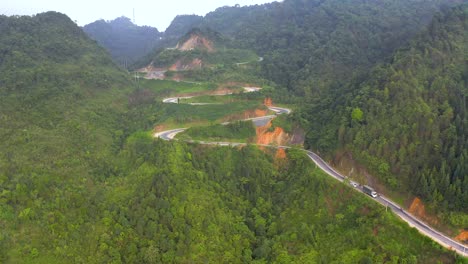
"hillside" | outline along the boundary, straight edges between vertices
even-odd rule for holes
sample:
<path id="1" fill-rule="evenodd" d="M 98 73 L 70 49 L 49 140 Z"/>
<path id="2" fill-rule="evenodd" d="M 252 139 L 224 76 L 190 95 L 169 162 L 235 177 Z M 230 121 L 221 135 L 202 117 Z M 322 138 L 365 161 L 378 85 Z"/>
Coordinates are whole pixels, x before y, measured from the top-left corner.
<path id="1" fill-rule="evenodd" d="M 231 67 L 241 63 L 243 64 L 257 61 L 258 57 L 252 50 L 242 49 L 235 48 L 233 41 L 217 32 L 209 29 L 202 29 L 194 28 L 181 37 L 174 48 L 169 48 L 160 50 L 152 57 L 148 57 L 140 61 L 138 64 L 145 67 L 142 71 L 148 72 L 148 76 L 152 76 L 151 72 L 166 72 L 166 77 L 172 77 L 174 72 L 179 72 L 176 76 L 181 76 L 180 72 L 191 71 L 198 71 L 204 69 L 210 69 Z M 151 62 L 147 61 L 151 58 Z"/>
<path id="2" fill-rule="evenodd" d="M 466 181 L 464 176 L 466 155 L 463 150 L 466 139 L 464 90 L 459 87 L 466 87 L 466 77 L 459 72 L 465 69 L 466 32 L 463 25 L 436 33 L 439 23 L 431 22 L 438 11 L 446 12 L 451 7 L 467 1 L 436 0 L 424 1 L 370 1 L 360 0 L 340 1 L 336 0 L 316 1 L 285 0 L 279 3 L 241 7 L 222 7 L 206 15 L 198 26 L 211 28 L 233 38 L 240 47 L 251 47 L 265 59 L 261 64 L 262 76 L 278 85 L 273 96 L 276 101 L 301 105 L 304 113 L 299 116 L 307 132 L 306 146 L 336 156 L 337 165 L 341 163 L 343 154 L 351 163 L 367 169 L 380 180 L 389 192 L 399 191 L 402 204 L 410 203 L 414 195 L 423 196 L 430 212 L 446 212 L 430 223 L 448 223 L 453 227 L 463 228 L 467 227 L 466 206 Z M 422 40 L 412 40 L 428 27 L 436 35 Z M 413 61 L 400 65 L 403 60 L 401 56 L 411 56 Z M 447 39 L 445 43 L 436 43 L 433 38 Z M 373 182 L 372 177 L 363 177 L 362 181 Z M 440 45 L 458 48 L 448 51 Z M 427 72 L 442 78 L 436 81 Z M 383 89 L 385 96 L 376 91 L 377 87 Z M 446 38 L 453 34 L 463 39 Z M 440 55 L 425 54 L 431 50 Z M 396 63 L 389 66 L 378 66 L 386 63 Z M 429 43 L 427 47 L 421 48 L 423 42 Z M 363 169 L 362 175 L 369 175 L 368 171 Z M 400 50 L 409 46 L 410 51 Z"/>
<path id="3" fill-rule="evenodd" d="M 176 41 L 181 37 L 188 33 L 191 29 L 199 27 L 200 23 L 202 22 L 203 18 L 202 16 L 192 15 L 177 15 L 173 20 L 169 26 L 165 31 L 163 36 L 167 39 L 175 39 Z"/>
<path id="4" fill-rule="evenodd" d="M 78 225 L 77 215 L 90 212 L 95 208 L 87 199 L 94 188 L 82 186 L 84 182 L 91 184 L 108 173 L 111 162 L 108 158 L 118 144 L 116 131 L 120 126 L 116 119 L 123 114 L 125 94 L 131 84 L 127 75 L 121 71 L 103 49 L 99 47 L 74 23 L 64 14 L 48 12 L 31 17 L 24 16 L 0 17 L 0 127 L 0 206 L 0 263 L 24 263 L 28 254 L 34 255 L 37 249 L 43 251 L 46 244 L 58 246 L 59 235 L 63 237 L 67 224 Z"/>
<path id="5" fill-rule="evenodd" d="M 428 24 L 433 14 L 445 6 L 463 1 L 442 0 L 378 1 L 356 0 L 343 1 L 339 0 L 286 0 L 263 5 L 224 7 L 219 8 L 203 17 L 203 21 L 196 20 L 194 26 L 212 29 L 236 40 L 240 47 L 254 50 L 265 59 L 262 65 L 263 76 L 294 93 L 301 96 L 318 96 L 332 87 L 344 84 L 357 74 L 364 73 L 378 62 L 382 62 L 389 58 L 395 50 L 404 44 Z"/>
<path id="6" fill-rule="evenodd" d="M 251 146 L 240 148 L 221 148 L 155 140 L 150 133 L 154 126 L 171 117 L 178 106 L 159 103 L 170 85 L 175 91 L 204 89 L 204 85 L 163 81 L 153 82 L 151 88 L 138 86 L 129 81 L 129 76 L 118 68 L 107 54 L 64 14 L 49 12 L 31 17 L 0 17 L 0 138 L 0 245 L 0 263 L 231 263 L 317 263 L 395 262 L 426 263 L 455 263 L 457 257 L 425 238 L 368 198 L 357 193 L 351 187 L 331 180 L 315 167 L 302 152 L 292 149 L 281 155 Z M 188 111 L 180 113 L 183 119 L 197 110 L 187 107 Z"/>
<path id="7" fill-rule="evenodd" d="M 310 101 L 309 106 L 304 108 L 308 113 L 307 119 L 312 120 L 311 132 L 308 140 L 309 146 L 324 151 L 340 150 L 346 152 L 356 162 L 366 166 L 389 190 L 421 197 L 427 204 L 428 211 L 439 213 L 443 221 L 462 229 L 468 227 L 467 206 L 468 202 L 467 131 L 468 120 L 466 103 L 468 72 L 467 58 L 468 28 L 467 19 L 468 5 L 465 4 L 436 16 L 425 31 L 419 35 L 405 47 L 397 51 L 389 64 L 377 66 L 364 80 L 357 80 L 345 89 L 337 90 L 322 101 Z"/>
<path id="8" fill-rule="evenodd" d="M 143 56 L 151 52 L 158 44 L 162 35 L 156 28 L 145 26 L 138 26 L 132 23 L 130 19 L 125 17 L 121 17 L 110 21 L 99 20 L 84 26 L 83 29 L 90 37 L 98 42 L 102 46 L 108 50 L 112 56 L 114 60 L 123 66 L 127 67 Z"/>

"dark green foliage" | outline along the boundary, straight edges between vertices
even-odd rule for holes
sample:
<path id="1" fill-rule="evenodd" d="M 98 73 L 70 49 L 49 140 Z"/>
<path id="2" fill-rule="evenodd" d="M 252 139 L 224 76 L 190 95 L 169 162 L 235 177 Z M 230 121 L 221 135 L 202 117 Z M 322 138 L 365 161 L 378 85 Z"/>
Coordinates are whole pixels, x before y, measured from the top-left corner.
<path id="1" fill-rule="evenodd" d="M 439 0 L 421 1 L 414 0 L 406 1 L 378 1 L 356 0 L 349 1 L 335 0 L 286 0 L 280 3 L 241 7 L 222 7 L 206 15 L 201 22 L 197 20 L 191 27 L 211 28 L 235 39 L 240 46 L 250 49 L 254 48 L 256 52 L 265 58 L 263 64 L 263 76 L 285 87 L 299 95 L 317 96 L 328 90 L 330 85 L 344 83 L 360 72 L 364 72 L 378 62 L 383 61 L 424 27 L 430 20 L 433 14 L 442 5 L 449 5 L 456 1 Z"/>
<path id="2" fill-rule="evenodd" d="M 191 30 L 198 27 L 203 18 L 203 17 L 195 15 L 179 15 L 174 18 L 174 19 L 164 33 L 164 37 L 166 38 L 177 39 L 177 40 Z"/>
<path id="3" fill-rule="evenodd" d="M 121 17 L 111 21 L 99 20 L 84 26 L 83 29 L 91 38 L 95 40 L 109 51 L 115 61 L 123 66 L 127 67 L 141 57 L 152 51 L 160 41 L 162 34 L 155 28 L 144 26 L 138 26 L 132 23 L 129 18 Z"/>
<path id="4" fill-rule="evenodd" d="M 455 257 L 401 222 L 370 199 L 322 174 L 300 150 L 289 150 L 286 160 L 279 161 L 250 145 L 240 149 L 217 148 L 154 140 L 148 131 L 161 120 L 199 115 L 209 120 L 216 120 L 217 115 L 245 110 L 249 102 L 218 108 L 208 105 L 196 114 L 190 106 L 160 103 L 156 88 L 151 86 L 133 89 L 128 76 L 119 70 L 105 53 L 65 16 L 52 12 L 30 17 L 0 17 L 0 150 L 0 263 L 246 263 L 250 262 L 303 263 L 329 263 L 384 262 L 419 263 L 454 262 Z M 365 106 L 353 106 L 363 110 L 363 120 L 355 126 L 367 125 L 370 116 Z M 167 91 L 196 87 L 180 87 L 171 83 Z"/>
<path id="5" fill-rule="evenodd" d="M 334 91 L 321 102 L 313 103 L 307 118 L 315 121 L 310 133 L 308 143 L 313 148 L 327 151 L 340 147 L 350 150 L 355 158 L 369 168 L 385 182 L 390 188 L 408 191 L 425 199 L 434 208 L 445 210 L 466 212 L 468 203 L 467 154 L 468 145 L 467 136 L 467 91 L 468 70 L 466 53 L 468 40 L 467 5 L 463 5 L 436 16 L 426 31 L 413 40 L 407 47 L 398 51 L 390 64 L 376 67 L 364 81 L 356 79 L 354 83 L 343 89 Z M 458 223 L 461 228 L 465 225 Z"/>
<path id="6" fill-rule="evenodd" d="M 272 165 L 272 157 L 249 145 L 241 149 L 189 146 L 175 142 L 147 142 L 145 149 L 149 150 L 131 158 L 127 154 L 143 147 L 127 145 L 122 155 L 132 160 L 126 169 L 130 174 L 125 177 L 110 179 L 104 200 L 101 206 L 103 211 L 98 230 L 94 235 L 99 242 L 95 246 L 94 255 L 98 261 L 125 261 L 131 258 L 133 262 L 223 262 L 236 263 L 260 261 L 284 263 L 357 262 L 362 259 L 368 259 L 378 263 L 388 259 L 426 263 L 434 263 L 439 260 L 449 263 L 453 258 L 434 246 L 429 240 L 420 237 L 417 231 L 411 230 L 369 199 L 354 192 L 351 188 L 335 182 L 319 172 L 301 151 L 289 150 L 288 159 L 278 168 Z M 407 242 L 404 247 L 397 242 L 404 238 Z"/>

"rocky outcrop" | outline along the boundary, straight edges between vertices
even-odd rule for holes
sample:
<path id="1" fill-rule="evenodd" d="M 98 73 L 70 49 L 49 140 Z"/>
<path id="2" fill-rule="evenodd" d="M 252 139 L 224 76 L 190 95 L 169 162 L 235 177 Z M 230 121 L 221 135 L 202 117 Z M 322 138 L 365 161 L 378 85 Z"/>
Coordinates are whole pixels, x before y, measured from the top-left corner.
<path id="1" fill-rule="evenodd" d="M 203 64 L 203 62 L 201 59 L 197 58 L 187 63 L 182 61 L 183 60 L 179 60 L 168 68 L 171 71 L 181 71 L 198 69 L 202 68 Z"/>
<path id="2" fill-rule="evenodd" d="M 268 144 L 277 145 L 287 145 L 290 139 L 290 136 L 280 127 L 275 127 L 272 132 L 271 130 L 270 132 L 271 125 L 272 127 L 271 120 L 270 122 L 265 125 L 266 126 L 257 127 L 256 130 L 256 143 L 259 144 L 263 144 L 270 145 Z"/>
<path id="3" fill-rule="evenodd" d="M 205 50 L 209 52 L 215 52 L 214 46 L 212 42 L 206 38 L 196 34 L 192 34 L 189 39 L 182 43 L 178 43 L 176 47 L 176 49 L 183 51 L 188 51 L 196 49 L 203 50 Z"/>

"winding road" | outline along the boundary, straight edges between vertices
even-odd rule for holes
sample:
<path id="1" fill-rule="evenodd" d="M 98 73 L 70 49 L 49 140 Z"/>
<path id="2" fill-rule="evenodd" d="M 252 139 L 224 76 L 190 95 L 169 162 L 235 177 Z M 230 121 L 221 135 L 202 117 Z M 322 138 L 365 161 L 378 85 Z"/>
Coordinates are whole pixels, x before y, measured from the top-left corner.
<path id="1" fill-rule="evenodd" d="M 468 256 L 468 247 L 454 240 L 431 227 L 405 210 L 385 196 L 379 194 L 376 198 L 372 198 L 363 191 L 362 186 L 353 181 L 349 181 L 351 187 L 379 203 L 392 211 L 412 227 L 416 228 L 419 232 L 435 241 L 441 245 L 451 250 L 453 250 L 459 254 L 466 257 Z M 308 150 L 304 150 L 309 158 L 321 169 L 328 175 L 341 182 L 348 182 L 346 177 L 342 175 L 338 172 L 314 152 Z M 261 122 L 266 122 L 276 117 L 276 115 L 283 114 L 290 114 L 291 110 L 286 108 L 276 107 L 267 107 L 277 114 L 260 117 L 245 119 L 244 121 L 251 120 L 257 125 L 261 125 Z M 173 140 L 176 135 L 186 130 L 188 128 L 178 128 L 160 132 L 154 134 L 154 137 L 160 138 L 164 140 Z M 197 143 L 202 144 L 225 146 L 236 146 L 247 145 L 247 143 L 217 142 L 212 142 L 196 141 Z M 167 98 L 162 101 L 165 103 L 178 103 L 178 98 L 192 98 L 190 97 L 175 97 L 171 98 Z M 291 147 L 285 146 L 259 145 L 261 146 L 286 149 Z M 260 90 L 258 89 L 249 89 L 246 87 L 244 92 L 252 92 Z"/>

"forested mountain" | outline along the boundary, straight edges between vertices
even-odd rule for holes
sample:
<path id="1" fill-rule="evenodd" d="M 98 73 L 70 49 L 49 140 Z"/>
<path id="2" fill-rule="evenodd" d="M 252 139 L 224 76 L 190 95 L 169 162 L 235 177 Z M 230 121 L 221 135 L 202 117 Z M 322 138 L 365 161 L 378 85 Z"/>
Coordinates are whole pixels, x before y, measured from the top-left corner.
<path id="1" fill-rule="evenodd" d="M 130 85 L 128 76 L 117 67 L 104 49 L 99 46 L 65 15 L 53 12 L 49 12 L 30 17 L 26 16 L 0 17 L 0 215 L 0 263 L 25 263 L 30 255 L 49 255 L 53 247 L 49 248 L 49 252 L 43 252 L 47 243 L 59 246 L 58 237 L 51 234 L 64 234 L 67 225 L 81 225 L 74 220 L 77 215 L 93 209 L 93 204 L 87 198 L 92 187 L 83 185 L 94 182 L 106 166 L 110 161 L 105 158 L 117 147 L 113 143 L 118 134 L 114 133 L 118 125 L 117 121 L 126 102 L 119 101 Z"/>
<path id="2" fill-rule="evenodd" d="M 192 29 L 198 27 L 203 20 L 203 16 L 193 15 L 179 15 L 174 18 L 174 19 L 164 33 L 164 37 L 170 39 L 176 39 L 176 40 L 183 36 Z"/>
<path id="3" fill-rule="evenodd" d="M 459 18 L 459 22 L 445 21 L 439 16 L 432 22 L 433 16 L 439 11 L 447 12 L 453 6 L 467 2 L 443 0 L 426 1 L 306 0 L 286 0 L 279 3 L 242 7 L 223 7 L 206 15 L 198 26 L 211 28 L 234 38 L 240 46 L 252 47 L 265 59 L 262 63 L 263 77 L 273 81 L 293 94 L 302 96 L 306 101 L 300 103 L 307 114 L 303 116 L 308 135 L 307 146 L 330 153 L 344 146 L 353 153 L 353 157 L 370 169 L 393 189 L 422 196 L 435 208 L 466 212 L 468 182 L 466 180 L 466 127 L 465 113 L 466 76 L 461 72 L 466 71 L 466 27 L 464 17 Z M 384 67 L 375 69 L 371 77 L 368 72 L 379 64 L 391 61 L 396 73 Z M 452 220 L 459 227 L 466 226 L 466 213 L 463 219 Z M 411 41 L 429 26 L 427 36 Z M 408 46 L 411 40 L 409 51 L 401 50 L 395 53 L 400 47 Z M 408 56 L 412 58 L 411 64 L 402 60 Z M 377 92 L 377 86 L 384 91 L 385 96 Z M 437 28 L 447 22 L 447 28 Z M 439 55 L 428 54 L 431 50 Z M 442 45 L 436 39 L 443 39 Z M 453 35 L 458 38 L 446 38 Z"/>
<path id="4" fill-rule="evenodd" d="M 138 26 L 132 23 L 130 19 L 126 17 L 120 17 L 110 21 L 99 20 L 84 26 L 83 29 L 91 38 L 96 40 L 101 45 L 107 49 L 111 54 L 115 61 L 122 65 L 126 66 L 131 64 L 144 55 L 152 51 L 156 46 L 162 36 L 162 34 L 155 28 L 147 26 Z"/>
<path id="5" fill-rule="evenodd" d="M 263 73 L 265 77 L 285 87 L 299 95 L 317 96 L 332 86 L 343 84 L 353 76 L 368 69 L 389 57 L 398 48 L 427 25 L 435 12 L 441 8 L 462 1 L 442 0 L 427 0 L 392 1 L 382 0 L 373 1 L 363 0 L 286 0 L 279 3 L 240 7 L 222 7 L 206 15 L 200 23 L 197 19 L 193 26 L 208 27 L 236 39 L 241 46 L 249 49 L 254 48 L 256 52 L 265 58 L 263 65 Z"/>
<path id="6" fill-rule="evenodd" d="M 213 67 L 218 64 L 225 65 L 230 65 L 242 62 L 258 61 L 258 56 L 250 50 L 236 48 L 232 40 L 215 31 L 207 28 L 201 29 L 197 28 L 193 28 L 182 37 L 178 41 L 174 48 L 171 48 L 158 50 L 154 56 L 148 56 L 137 63 L 138 67 L 148 67 L 163 68 L 175 71 L 179 71 L 199 69 L 207 67 Z"/>
<path id="7" fill-rule="evenodd" d="M 465 4 L 435 16 L 425 32 L 419 35 L 408 45 L 396 52 L 390 63 L 376 67 L 364 80 L 355 80 L 354 84 L 334 90 L 328 96 L 320 101 L 310 101 L 306 109 L 311 125 L 308 143 L 313 148 L 327 151 L 343 148 L 351 153 L 354 159 L 365 165 L 393 190 L 404 190 L 421 197 L 433 208 L 461 212 L 459 217 L 452 216 L 449 221 L 461 227 L 466 227 L 468 208 L 468 126 L 467 104 L 468 86 L 468 5 Z"/>
<path id="8" fill-rule="evenodd" d="M 132 87 L 127 74 L 120 70 L 106 53 L 66 16 L 52 11 L 31 17 L 0 17 L 0 150 L 0 263 L 182 263 L 192 262 L 227 263 L 355 263 L 359 262 L 454 263 L 456 257 L 409 227 L 383 208 L 345 185 L 331 180 L 317 169 L 301 151 L 290 149 L 284 159 L 276 159 L 274 153 L 251 146 L 237 149 L 212 147 L 154 140 L 148 132 L 168 111 L 152 91 Z"/>

